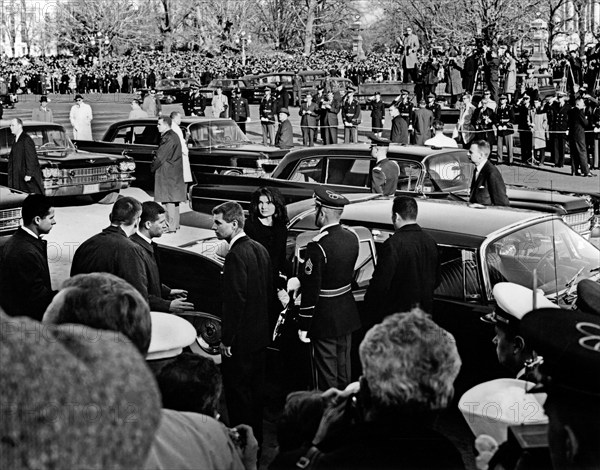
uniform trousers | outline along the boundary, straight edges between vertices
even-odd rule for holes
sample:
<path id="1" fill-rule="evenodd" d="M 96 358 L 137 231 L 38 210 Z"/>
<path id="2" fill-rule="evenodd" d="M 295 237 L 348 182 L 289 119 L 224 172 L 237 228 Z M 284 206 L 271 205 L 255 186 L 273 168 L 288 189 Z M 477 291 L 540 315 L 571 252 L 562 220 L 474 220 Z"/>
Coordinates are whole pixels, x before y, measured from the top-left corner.
<path id="1" fill-rule="evenodd" d="M 223 357 L 221 367 L 225 396 L 229 419 L 228 423 L 231 428 L 242 423 L 250 425 L 259 444 L 261 446 L 263 434 L 262 428 L 263 412 L 263 400 L 265 377 L 266 352 L 264 349 L 251 353 L 237 353 L 233 349 L 233 354 L 231 358 Z"/>
<path id="2" fill-rule="evenodd" d="M 527 163 L 533 156 L 533 136 L 532 131 L 524 130 L 520 130 L 519 134 L 521 146 L 521 159 L 522 163 Z"/>
<path id="3" fill-rule="evenodd" d="M 358 130 L 356 126 L 345 126 L 344 129 L 344 143 L 357 143 L 358 141 Z"/>
<path id="4" fill-rule="evenodd" d="M 164 202 L 163 205 L 165 209 L 166 216 L 166 220 L 168 227 L 168 232 L 174 232 L 180 228 L 180 219 L 179 202 Z"/>
<path id="5" fill-rule="evenodd" d="M 263 142 L 264 145 L 274 145 L 275 141 L 275 128 L 273 123 L 268 123 L 262 122 L 261 124 L 262 128 Z"/>
<path id="6" fill-rule="evenodd" d="M 558 167 L 563 167 L 564 163 L 565 146 L 566 136 L 564 133 L 555 133 L 551 135 L 551 153 L 554 164 Z"/>
<path id="7" fill-rule="evenodd" d="M 236 121 L 237 124 L 241 131 L 245 134 L 246 132 L 246 120 L 242 121 Z"/>
<path id="8" fill-rule="evenodd" d="M 506 146 L 508 157 L 508 163 L 513 164 L 513 134 L 504 136 L 500 135 L 497 136 L 497 146 L 498 162 L 502 162 L 504 159 L 504 143 Z"/>
<path id="9" fill-rule="evenodd" d="M 352 334 L 348 334 L 337 337 L 329 338 L 311 339 L 313 362 L 313 372 L 315 383 L 315 389 L 325 391 L 333 387 L 342 390 L 350 383 L 351 373 L 351 344 Z"/>

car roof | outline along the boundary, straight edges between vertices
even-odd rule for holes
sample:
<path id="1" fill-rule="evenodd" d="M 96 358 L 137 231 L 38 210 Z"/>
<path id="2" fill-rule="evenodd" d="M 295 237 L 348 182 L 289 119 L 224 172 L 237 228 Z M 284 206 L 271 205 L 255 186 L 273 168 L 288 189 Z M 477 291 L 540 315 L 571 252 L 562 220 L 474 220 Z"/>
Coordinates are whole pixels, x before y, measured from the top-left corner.
<path id="1" fill-rule="evenodd" d="M 432 234 L 438 243 L 458 244 L 475 248 L 481 245 L 481 242 L 491 234 L 516 224 L 520 224 L 537 220 L 555 218 L 554 216 L 533 211 L 494 206 L 485 206 L 446 200 L 416 199 L 418 206 L 418 212 L 417 223 Z M 350 204 L 345 207 L 342 218 L 346 223 L 374 225 L 391 225 L 391 217 L 393 198 L 379 198 Z M 357 198 L 364 198 L 364 193 Z"/>
<path id="2" fill-rule="evenodd" d="M 42 126 L 50 128 L 60 128 L 61 130 L 65 130 L 64 126 L 60 124 L 56 123 L 52 123 L 43 121 L 23 121 L 23 126 L 26 127 L 38 126 Z M 0 122 L 0 127 L 2 128 L 10 126 L 11 119 L 2 119 Z"/>
<path id="3" fill-rule="evenodd" d="M 182 117 L 182 125 L 188 125 L 200 122 L 233 122 L 231 119 L 227 118 L 199 117 Z M 121 120 L 114 123 L 109 127 L 134 124 L 143 125 L 156 125 L 158 118 L 140 118 L 138 119 L 131 119 Z"/>

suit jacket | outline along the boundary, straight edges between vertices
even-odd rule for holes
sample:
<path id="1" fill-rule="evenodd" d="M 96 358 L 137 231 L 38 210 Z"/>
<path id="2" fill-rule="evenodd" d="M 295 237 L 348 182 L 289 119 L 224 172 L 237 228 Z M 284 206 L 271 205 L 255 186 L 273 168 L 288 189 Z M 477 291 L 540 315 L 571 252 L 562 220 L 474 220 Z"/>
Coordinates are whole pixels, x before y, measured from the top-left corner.
<path id="1" fill-rule="evenodd" d="M 355 263 L 358 256 L 359 247 L 357 235 L 338 224 L 329 227 L 318 235 L 307 245 L 305 261 L 302 268 L 300 277 L 302 289 L 302 297 L 299 318 L 299 328 L 307 332 L 311 338 L 334 338 L 350 333 L 360 328 L 360 321 L 357 308 L 351 291 L 333 297 L 323 296 L 323 290 L 339 289 L 351 284 L 353 280 Z"/>
<path id="2" fill-rule="evenodd" d="M 244 235 L 233 243 L 225 259 L 223 270 L 222 340 L 223 344 L 232 347 L 232 353 L 236 355 L 255 352 L 265 348 L 270 344 L 271 336 L 269 329 L 268 316 L 270 295 L 272 291 L 272 273 L 271 262 L 267 250 L 259 243 Z"/>
<path id="3" fill-rule="evenodd" d="M 29 135 L 23 132 L 12 146 L 8 159 L 8 166 L 7 170 L 8 186 L 28 193 L 44 194 L 41 170 L 34 142 Z M 23 178 L 29 175 L 32 179 L 27 182 Z"/>
<path id="4" fill-rule="evenodd" d="M 392 124 L 390 138 L 391 142 L 403 144 L 408 145 L 408 125 L 405 119 L 404 120 L 401 116 L 397 116 L 392 119 Z"/>
<path id="5" fill-rule="evenodd" d="M 130 240 L 120 227 L 111 225 L 100 233 L 83 242 L 75 252 L 71 268 L 71 276 L 84 273 L 105 272 L 113 274 L 127 281 L 142 294 L 148 300 L 148 282 L 142 249 L 136 244 Z"/>
<path id="6" fill-rule="evenodd" d="M 20 227 L 15 234 L 10 237 L 0 251 L 0 304 L 7 314 L 13 316 L 26 316 L 40 321 L 46 309 L 56 293 L 51 287 L 51 280 L 47 257 L 47 244 L 44 240 L 36 239 Z"/>
<path id="7" fill-rule="evenodd" d="M 275 113 L 278 114 L 282 108 L 289 108 L 289 95 L 287 90 L 284 88 L 280 90 L 276 89 L 274 93 L 275 103 Z"/>
<path id="8" fill-rule="evenodd" d="M 137 233 L 130 236 L 130 240 L 142 248 L 141 253 L 144 262 L 147 281 L 148 298 L 151 311 L 170 312 L 169 308 L 171 301 L 167 299 L 171 289 L 165 285 L 161 283 L 160 278 L 159 269 L 154 251 L 155 246 L 153 243 L 149 243 Z"/>
<path id="9" fill-rule="evenodd" d="M 183 172 L 182 150 L 181 141 L 175 132 L 171 129 L 162 134 L 159 146 L 156 151 L 156 155 L 151 165 L 151 171 L 155 173 L 155 189 L 154 200 L 158 202 L 180 202 L 186 200 L 186 186 L 184 181 Z"/>
<path id="10" fill-rule="evenodd" d="M 319 110 L 317 105 L 313 101 L 310 105 L 306 105 L 308 104 L 303 102 L 300 108 L 300 113 L 301 119 L 300 123 L 302 127 L 307 127 L 312 129 L 316 129 L 318 116 L 319 116 Z"/>
<path id="11" fill-rule="evenodd" d="M 275 139 L 275 145 L 281 148 L 290 148 L 294 146 L 293 137 L 293 131 L 291 123 L 288 118 L 288 120 L 281 122 L 278 128 Z"/>
<path id="12" fill-rule="evenodd" d="M 324 125 L 332 127 L 337 127 L 339 122 L 338 119 L 338 114 L 341 108 L 341 104 L 339 100 L 334 96 L 331 102 L 325 101 L 322 103 L 330 103 L 330 108 L 322 108 L 325 110 L 325 114 Z"/>
<path id="13" fill-rule="evenodd" d="M 469 202 L 473 203 L 477 203 L 485 205 L 509 206 L 510 202 L 506 194 L 506 188 L 502 176 L 497 168 L 491 162 L 487 161 L 475 179 L 475 172 L 471 185 Z"/>
<path id="14" fill-rule="evenodd" d="M 373 324 L 381 321 L 385 316 L 398 312 L 405 312 L 418 305 L 426 312 L 432 313 L 434 291 L 440 281 L 440 264 L 437 243 L 415 223 L 401 227 L 383 244 L 378 257 L 378 262 L 366 293 L 365 301 L 369 314 L 369 319 Z"/>
<path id="15" fill-rule="evenodd" d="M 414 111 L 413 118 L 414 133 L 415 145 L 424 145 L 425 141 L 432 137 L 432 132 L 431 127 L 433 123 L 434 119 L 433 113 L 429 109 L 425 108 L 419 108 Z"/>

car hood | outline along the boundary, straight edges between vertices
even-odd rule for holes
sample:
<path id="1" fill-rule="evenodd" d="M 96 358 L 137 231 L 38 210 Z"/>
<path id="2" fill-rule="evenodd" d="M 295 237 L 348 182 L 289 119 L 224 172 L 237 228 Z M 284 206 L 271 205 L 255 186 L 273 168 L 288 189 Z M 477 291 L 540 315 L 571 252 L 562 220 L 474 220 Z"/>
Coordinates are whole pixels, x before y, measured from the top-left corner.
<path id="1" fill-rule="evenodd" d="M 590 206 L 586 200 L 580 196 L 571 195 L 555 191 L 530 189 L 526 188 L 507 186 L 507 195 L 511 202 L 527 202 L 537 204 L 542 204 L 550 206 L 561 206 L 569 213 L 584 211 L 588 210 Z"/>
<path id="2" fill-rule="evenodd" d="M 21 207 L 24 200 L 27 196 L 27 194 L 23 192 L 3 186 L 0 186 L 0 210 L 11 209 Z"/>
<path id="3" fill-rule="evenodd" d="M 113 155 L 102 153 L 94 153 L 81 150 L 66 150 L 62 151 L 54 151 L 45 153 L 38 153 L 41 165 L 45 162 L 54 163 L 59 163 L 63 166 L 68 166 L 71 164 L 79 164 L 84 161 L 94 165 L 101 165 L 114 164 L 122 160 L 129 160 L 129 158 L 118 155 Z"/>

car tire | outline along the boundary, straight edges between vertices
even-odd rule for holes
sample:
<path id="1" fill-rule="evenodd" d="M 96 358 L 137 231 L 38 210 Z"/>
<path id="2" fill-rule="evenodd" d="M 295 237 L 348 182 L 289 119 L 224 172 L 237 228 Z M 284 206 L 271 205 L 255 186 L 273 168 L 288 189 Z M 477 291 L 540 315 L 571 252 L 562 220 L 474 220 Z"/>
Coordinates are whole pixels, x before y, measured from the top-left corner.
<path id="1" fill-rule="evenodd" d="M 175 314 L 187 320 L 195 327 L 197 337 L 196 342 L 197 346 L 202 350 L 205 355 L 212 356 L 220 355 L 219 344 L 221 343 L 222 327 L 220 318 L 212 314 L 201 312 L 183 312 Z"/>
<path id="2" fill-rule="evenodd" d="M 103 192 L 89 195 L 95 203 L 106 204 L 114 204 L 117 200 L 119 196 L 119 191 Z"/>

